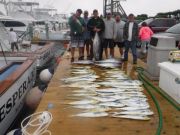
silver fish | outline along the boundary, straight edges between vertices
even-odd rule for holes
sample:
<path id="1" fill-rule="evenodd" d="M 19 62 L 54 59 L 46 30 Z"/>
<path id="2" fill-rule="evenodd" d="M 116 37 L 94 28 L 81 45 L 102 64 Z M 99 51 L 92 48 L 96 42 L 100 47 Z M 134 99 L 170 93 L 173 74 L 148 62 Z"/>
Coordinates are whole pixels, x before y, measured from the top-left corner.
<path id="1" fill-rule="evenodd" d="M 98 33 L 96 32 L 93 42 L 93 52 L 95 60 L 99 60 L 100 54 L 100 43 L 101 43 Z"/>
<path id="2" fill-rule="evenodd" d="M 92 109 L 97 108 L 97 105 L 87 104 L 84 105 L 83 103 L 82 105 L 78 105 L 72 106 L 72 107 L 80 109 Z"/>
<path id="3" fill-rule="evenodd" d="M 82 100 L 78 101 L 74 101 L 67 104 L 74 105 L 80 105 L 91 104 L 95 104 L 99 101 L 93 100 Z"/>
<path id="4" fill-rule="evenodd" d="M 115 63 L 99 63 L 94 65 L 96 65 L 96 66 L 104 68 L 115 68 L 120 67 L 120 65 Z"/>
<path id="5" fill-rule="evenodd" d="M 107 59 L 99 61 L 95 61 L 95 63 L 110 63 L 119 64 L 123 63 L 119 60 L 112 58 L 108 59 Z"/>
<path id="6" fill-rule="evenodd" d="M 117 108 L 115 109 L 122 110 L 130 111 L 135 110 L 141 110 L 148 109 L 150 107 L 148 106 L 144 106 L 142 107 L 129 107 Z"/>
<path id="7" fill-rule="evenodd" d="M 147 115 L 145 116 L 149 115 L 147 116 L 155 114 L 150 110 L 139 110 L 133 111 L 135 110 L 131 111 L 125 111 L 117 112 L 113 112 L 113 114 L 115 114 L 120 115 L 118 114 L 123 115 Z"/>
<path id="8" fill-rule="evenodd" d="M 125 105 L 121 103 L 115 102 L 106 102 L 98 104 L 98 105 L 102 106 L 115 107 L 124 107 Z"/>
<path id="9" fill-rule="evenodd" d="M 91 98 L 100 102 L 112 102 L 117 100 L 117 99 L 110 97 L 91 97 Z"/>
<path id="10" fill-rule="evenodd" d="M 108 116 L 108 113 L 104 112 L 84 112 L 86 113 L 81 113 L 74 115 L 71 116 L 73 117 L 77 116 L 75 117 L 91 117 L 89 118 L 95 117 L 93 118 L 99 117 L 103 117 Z"/>
<path id="11" fill-rule="evenodd" d="M 112 117 L 121 118 L 131 119 L 138 120 L 150 120 L 150 118 L 146 116 L 140 115 L 119 115 L 113 114 Z"/>
<path id="12" fill-rule="evenodd" d="M 73 64 L 85 65 L 89 65 L 94 64 L 94 62 L 90 60 L 81 60 L 73 62 Z"/>

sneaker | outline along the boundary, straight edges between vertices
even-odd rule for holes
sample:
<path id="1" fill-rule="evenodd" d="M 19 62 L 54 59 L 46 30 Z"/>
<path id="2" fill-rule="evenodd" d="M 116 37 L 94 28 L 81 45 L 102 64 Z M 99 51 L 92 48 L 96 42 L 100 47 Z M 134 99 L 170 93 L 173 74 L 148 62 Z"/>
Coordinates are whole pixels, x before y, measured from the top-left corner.
<path id="1" fill-rule="evenodd" d="M 126 59 L 122 59 L 123 62 L 129 61 Z"/>
<path id="2" fill-rule="evenodd" d="M 74 62 L 74 57 L 71 58 L 71 63 Z"/>
<path id="3" fill-rule="evenodd" d="M 84 56 L 82 56 L 77 59 L 79 60 L 84 60 Z"/>

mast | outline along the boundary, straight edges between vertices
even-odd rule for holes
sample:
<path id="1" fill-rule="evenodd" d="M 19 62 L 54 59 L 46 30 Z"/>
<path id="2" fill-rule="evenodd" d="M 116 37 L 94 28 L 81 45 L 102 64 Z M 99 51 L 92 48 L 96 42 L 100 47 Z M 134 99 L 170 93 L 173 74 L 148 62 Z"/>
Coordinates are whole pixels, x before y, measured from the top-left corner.
<path id="1" fill-rule="evenodd" d="M 110 12 L 111 12 L 112 15 L 116 15 L 117 14 L 121 15 L 122 18 L 127 18 L 126 12 L 125 11 L 122 6 L 121 7 L 120 1 L 126 1 L 124 0 L 103 0 L 103 7 L 104 15 L 105 17 L 107 13 Z"/>

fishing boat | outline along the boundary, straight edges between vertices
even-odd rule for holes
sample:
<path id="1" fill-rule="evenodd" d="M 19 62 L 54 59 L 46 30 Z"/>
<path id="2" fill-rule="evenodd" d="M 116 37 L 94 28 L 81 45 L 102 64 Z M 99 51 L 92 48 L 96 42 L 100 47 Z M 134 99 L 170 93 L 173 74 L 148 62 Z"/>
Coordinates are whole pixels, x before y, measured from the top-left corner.
<path id="1" fill-rule="evenodd" d="M 0 112 L 1 110 L 0 119 L 0 134 L 3 135 L 10 126 L 17 116 L 21 110 L 24 104 L 24 100 L 27 92 L 32 89 L 33 86 L 35 82 L 36 76 L 36 59 L 32 57 L 19 57 L 19 60 L 16 56 L 15 60 L 13 57 L 6 57 L 5 59 L 1 55 L 0 60 Z"/>

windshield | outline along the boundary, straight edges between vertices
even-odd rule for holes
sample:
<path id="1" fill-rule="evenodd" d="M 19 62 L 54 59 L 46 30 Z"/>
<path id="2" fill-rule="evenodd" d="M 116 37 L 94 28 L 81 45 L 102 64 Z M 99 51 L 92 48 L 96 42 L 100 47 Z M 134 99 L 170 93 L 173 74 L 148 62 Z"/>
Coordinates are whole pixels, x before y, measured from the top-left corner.
<path id="1" fill-rule="evenodd" d="M 177 24 L 165 31 L 169 33 L 180 34 L 180 23 L 178 24 Z"/>
<path id="2" fill-rule="evenodd" d="M 26 26 L 24 23 L 16 21 L 1 21 L 1 23 L 3 23 L 5 27 L 22 27 Z"/>

